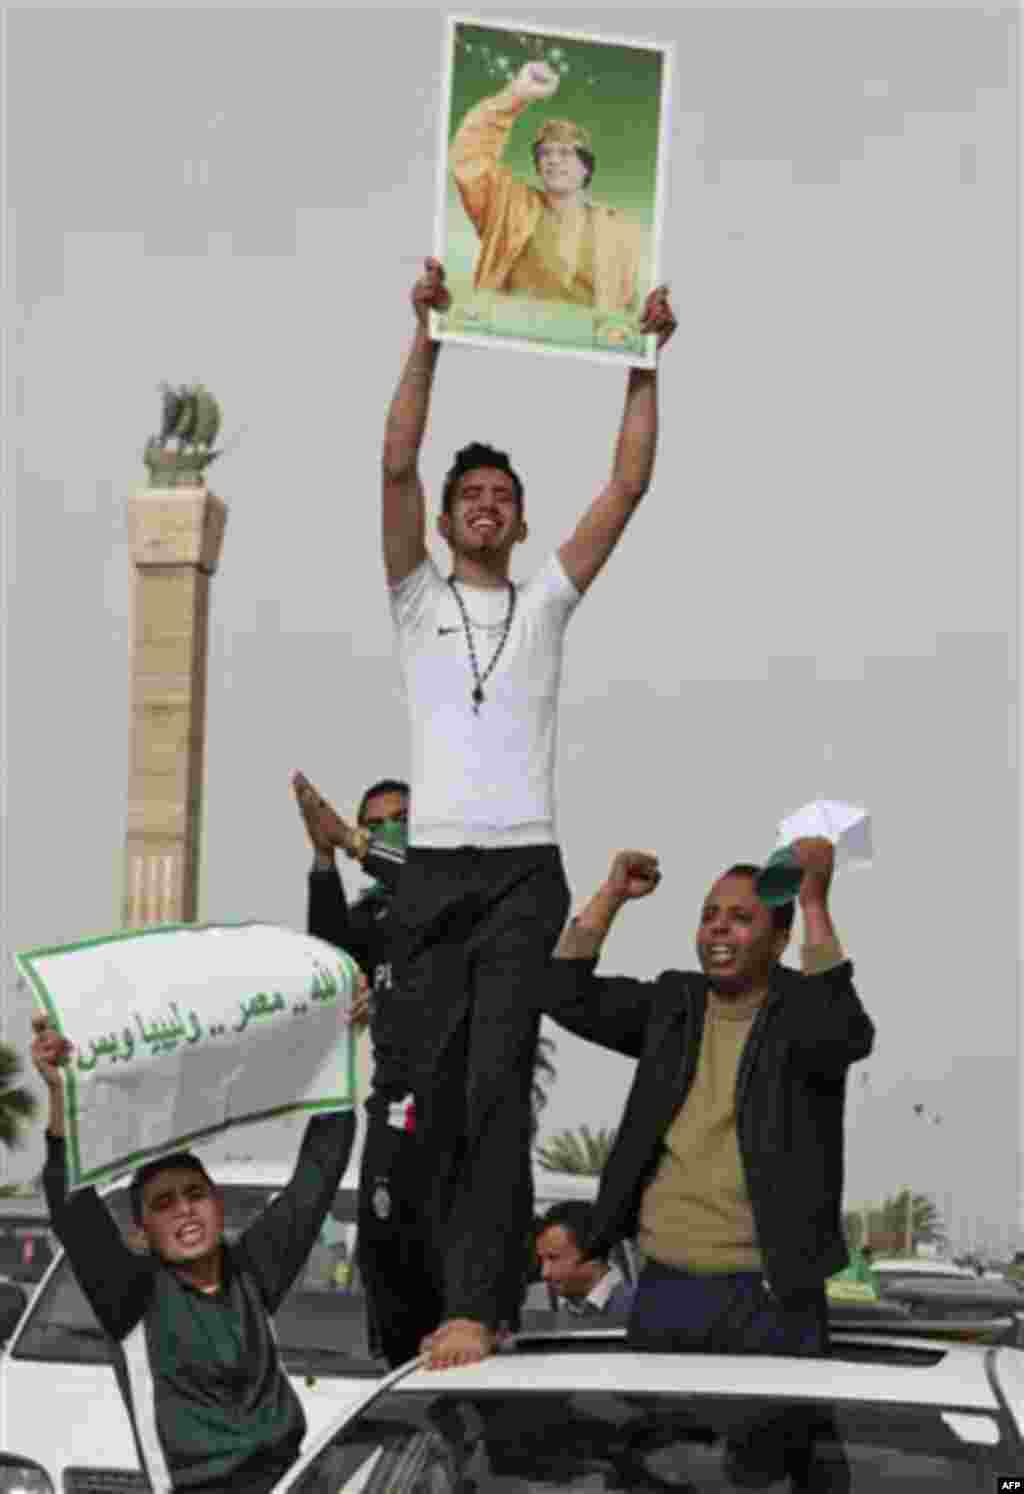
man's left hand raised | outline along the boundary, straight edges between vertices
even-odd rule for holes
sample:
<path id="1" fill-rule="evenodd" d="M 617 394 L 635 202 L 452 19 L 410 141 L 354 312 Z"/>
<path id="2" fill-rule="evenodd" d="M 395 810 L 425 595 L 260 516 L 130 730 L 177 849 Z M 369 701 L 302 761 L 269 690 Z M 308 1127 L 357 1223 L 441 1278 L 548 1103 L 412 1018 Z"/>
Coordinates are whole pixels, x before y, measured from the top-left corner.
<path id="1" fill-rule="evenodd" d="M 799 900 L 803 907 L 827 904 L 830 886 L 834 868 L 835 850 L 833 843 L 825 837 L 806 837 L 795 840 L 789 849 L 803 871 Z"/>

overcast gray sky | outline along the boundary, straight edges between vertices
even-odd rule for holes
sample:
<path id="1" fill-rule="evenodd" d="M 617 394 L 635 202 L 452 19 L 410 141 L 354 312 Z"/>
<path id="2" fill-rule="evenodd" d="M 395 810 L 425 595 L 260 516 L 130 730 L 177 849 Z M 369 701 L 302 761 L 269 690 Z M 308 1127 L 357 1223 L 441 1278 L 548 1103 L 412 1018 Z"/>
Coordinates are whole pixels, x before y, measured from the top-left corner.
<path id="1" fill-rule="evenodd" d="M 625 540 L 570 626 L 559 763 L 560 832 L 576 902 L 589 895 L 622 845 L 658 850 L 665 878 L 657 895 L 622 915 L 602 967 L 644 976 L 693 962 L 692 931 L 706 886 L 727 863 L 766 854 L 779 816 L 819 793 L 867 804 L 875 816 L 877 865 L 837 882 L 834 909 L 878 1031 L 876 1053 L 852 1087 L 847 1197 L 857 1205 L 905 1183 L 933 1191 L 960 1236 L 1007 1244 L 1015 1232 L 1017 887 L 1015 683 L 1016 10 L 999 4 L 960 8 L 465 8 L 479 16 L 674 42 L 677 58 L 663 263 L 681 326 L 662 363 L 663 431 L 655 481 Z M 6 32 L 9 360 L 4 628 L 4 964 L 13 950 L 109 931 L 118 922 L 128 743 L 128 492 L 145 477 L 139 452 L 159 420 L 157 381 L 202 378 L 223 402 L 226 435 L 245 434 L 210 477 L 231 508 L 212 610 L 202 917 L 303 922 L 307 853 L 287 784 L 297 766 L 348 808 L 371 777 L 408 771 L 406 729 L 378 550 L 378 452 L 384 414 L 412 330 L 407 291 L 432 242 L 443 10 L 315 9 L 9 11 Z M 455 447 L 477 437 L 507 448 L 525 478 L 531 535 L 516 564 L 524 577 L 562 540 L 607 476 L 625 386 L 621 370 L 506 351 L 448 347 L 443 353 L 423 468 L 433 498 Z M 632 1065 L 556 1030 L 559 1079 L 543 1129 L 617 1122 Z M 29 1010 L 6 973 L 8 1037 L 26 1042 Z M 26 1176 L 40 1164 L 38 1136 L 11 1172 Z"/>

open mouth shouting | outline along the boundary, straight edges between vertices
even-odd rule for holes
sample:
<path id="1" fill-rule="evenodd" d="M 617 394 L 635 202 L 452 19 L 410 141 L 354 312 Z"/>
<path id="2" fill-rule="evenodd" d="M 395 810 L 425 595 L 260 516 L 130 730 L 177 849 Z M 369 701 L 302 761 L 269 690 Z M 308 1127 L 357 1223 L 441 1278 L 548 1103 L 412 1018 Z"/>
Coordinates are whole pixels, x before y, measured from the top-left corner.
<path id="1" fill-rule="evenodd" d="M 716 943 L 706 946 L 705 958 L 706 965 L 709 970 L 725 969 L 732 965 L 736 958 L 736 950 L 731 946 L 720 943 Z"/>
<path id="2" fill-rule="evenodd" d="M 187 1221 L 175 1231 L 175 1240 L 177 1245 L 184 1250 L 190 1250 L 206 1241 L 206 1231 L 204 1226 L 196 1221 Z"/>

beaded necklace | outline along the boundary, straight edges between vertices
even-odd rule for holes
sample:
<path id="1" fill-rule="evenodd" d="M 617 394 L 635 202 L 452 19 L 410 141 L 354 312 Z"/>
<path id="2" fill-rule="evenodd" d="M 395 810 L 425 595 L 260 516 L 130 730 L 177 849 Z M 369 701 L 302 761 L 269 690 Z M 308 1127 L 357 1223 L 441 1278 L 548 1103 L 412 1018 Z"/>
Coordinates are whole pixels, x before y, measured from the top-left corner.
<path id="1" fill-rule="evenodd" d="M 509 580 L 507 584 L 509 591 L 508 605 L 501 636 L 494 653 L 485 671 L 481 675 L 472 635 L 472 625 L 463 599 L 456 585 L 454 576 L 449 576 L 448 583 L 460 610 L 474 679 L 474 688 L 471 695 L 474 714 L 478 714 L 485 697 L 483 686 L 495 667 L 508 639 L 516 603 L 516 586 Z"/>

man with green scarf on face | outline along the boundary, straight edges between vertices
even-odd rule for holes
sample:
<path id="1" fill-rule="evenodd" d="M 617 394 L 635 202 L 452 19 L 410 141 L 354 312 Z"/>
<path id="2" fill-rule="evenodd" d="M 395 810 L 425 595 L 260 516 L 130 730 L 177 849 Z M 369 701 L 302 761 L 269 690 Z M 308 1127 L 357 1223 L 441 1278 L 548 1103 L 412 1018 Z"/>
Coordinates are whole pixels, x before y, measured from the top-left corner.
<path id="1" fill-rule="evenodd" d="M 435 1272 L 430 1271 L 429 1237 L 422 1211 L 422 1189 L 413 1148 L 415 1119 L 412 1095 L 402 1060 L 383 1039 L 383 1029 L 375 1019 L 392 986 L 390 915 L 394 892 L 404 860 L 409 797 L 408 784 L 389 778 L 370 785 L 361 798 L 355 826 L 348 825 L 300 772 L 291 781 L 315 856 L 309 877 L 308 932 L 348 952 L 368 976 L 368 1008 L 353 1011 L 354 1021 L 369 1021 L 373 1060 L 372 1088 L 366 1102 L 368 1122 L 361 1164 L 358 1215 L 358 1263 L 366 1291 L 370 1349 L 395 1367 L 418 1355 L 421 1339 L 436 1326 L 442 1309 Z M 374 881 L 349 909 L 335 859 L 335 849 L 343 849 Z"/>

